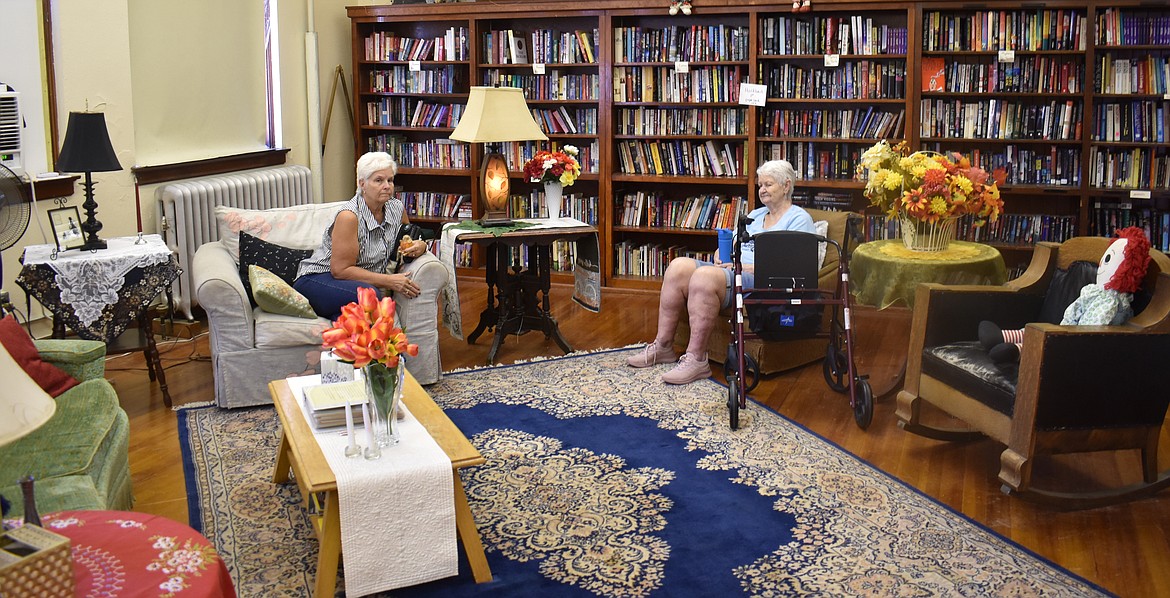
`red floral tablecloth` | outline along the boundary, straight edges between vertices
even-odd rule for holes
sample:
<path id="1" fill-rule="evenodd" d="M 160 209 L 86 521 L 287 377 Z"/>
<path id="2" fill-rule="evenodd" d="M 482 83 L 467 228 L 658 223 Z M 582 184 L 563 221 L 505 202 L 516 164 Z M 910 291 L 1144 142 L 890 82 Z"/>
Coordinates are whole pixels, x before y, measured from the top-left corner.
<path id="1" fill-rule="evenodd" d="M 208 540 L 188 526 L 165 518 L 143 513 L 116 511 L 65 511 L 41 517 L 44 528 L 70 538 L 77 596 L 96 596 L 116 598 L 134 596 L 148 596 L 186 598 L 211 597 L 235 597 L 235 590 L 226 566 Z"/>

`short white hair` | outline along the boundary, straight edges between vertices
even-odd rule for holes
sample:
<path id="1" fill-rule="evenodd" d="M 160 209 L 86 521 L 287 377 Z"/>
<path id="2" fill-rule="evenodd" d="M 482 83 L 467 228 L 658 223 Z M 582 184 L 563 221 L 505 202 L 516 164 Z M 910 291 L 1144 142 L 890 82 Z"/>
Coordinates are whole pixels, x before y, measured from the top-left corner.
<path id="1" fill-rule="evenodd" d="M 772 160 L 765 162 L 758 167 L 756 173 L 758 177 L 767 177 L 772 179 L 782 186 L 785 180 L 794 184 L 798 177 L 794 167 L 786 160 L 780 160 Z"/>
<path id="2" fill-rule="evenodd" d="M 366 180 L 378 171 L 389 169 L 396 175 L 397 171 L 397 164 L 393 158 L 387 153 L 383 152 L 369 152 L 364 154 L 357 160 L 356 169 L 357 184 L 360 187 L 362 181 Z"/>

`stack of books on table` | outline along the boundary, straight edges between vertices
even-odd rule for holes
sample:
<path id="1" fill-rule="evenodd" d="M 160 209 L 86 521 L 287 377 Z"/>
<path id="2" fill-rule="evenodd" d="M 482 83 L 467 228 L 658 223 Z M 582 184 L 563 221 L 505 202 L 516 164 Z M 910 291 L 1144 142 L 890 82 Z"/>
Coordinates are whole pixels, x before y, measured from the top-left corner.
<path id="1" fill-rule="evenodd" d="M 333 428 L 346 425 L 345 405 L 348 397 L 353 415 L 354 425 L 361 425 L 363 420 L 361 406 L 367 400 L 363 380 L 352 381 L 305 387 L 304 391 L 305 401 L 310 422 L 315 429 Z"/>

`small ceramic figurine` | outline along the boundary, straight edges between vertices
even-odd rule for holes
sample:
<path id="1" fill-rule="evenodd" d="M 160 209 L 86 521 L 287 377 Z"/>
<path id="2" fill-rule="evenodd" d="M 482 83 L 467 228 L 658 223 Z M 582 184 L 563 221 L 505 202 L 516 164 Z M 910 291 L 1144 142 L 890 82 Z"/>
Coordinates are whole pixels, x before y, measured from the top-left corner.
<path id="1" fill-rule="evenodd" d="M 1118 238 L 1109 246 L 1099 262 L 1096 283 L 1084 286 L 1076 300 L 1066 308 L 1060 325 L 1119 325 L 1133 316 L 1132 301 L 1133 293 L 1138 290 L 1148 270 L 1150 244 L 1142 228 L 1129 227 L 1117 231 Z M 1004 330 L 992 322 L 982 321 L 978 328 L 978 338 L 994 362 L 1007 363 L 1018 361 L 1023 340 L 1023 329 Z"/>
<path id="2" fill-rule="evenodd" d="M 692 6 L 690 0 L 672 0 L 668 11 L 671 16 L 678 14 L 681 11 L 683 15 L 692 15 Z"/>
<path id="3" fill-rule="evenodd" d="M 811 9 L 811 0 L 793 0 L 792 7 L 793 12 L 809 12 Z"/>

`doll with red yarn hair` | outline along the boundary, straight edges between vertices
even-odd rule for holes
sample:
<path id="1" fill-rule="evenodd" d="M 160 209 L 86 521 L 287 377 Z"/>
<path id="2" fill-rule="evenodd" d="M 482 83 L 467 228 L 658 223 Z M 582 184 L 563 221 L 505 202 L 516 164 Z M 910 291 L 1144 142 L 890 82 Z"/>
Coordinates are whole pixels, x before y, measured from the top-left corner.
<path id="1" fill-rule="evenodd" d="M 1077 299 L 1066 308 L 1060 325 L 1119 325 L 1133 316 L 1132 302 L 1133 294 L 1139 289 L 1148 269 L 1150 244 L 1143 230 L 1138 227 L 1129 227 L 1116 231 L 1117 239 L 1109 246 L 1099 262 L 1096 283 L 1083 286 Z M 1023 340 L 1023 329 L 1003 330 L 992 322 L 984 321 L 979 324 L 978 332 L 979 340 L 987 350 L 991 359 L 997 363 L 1018 361 Z"/>

